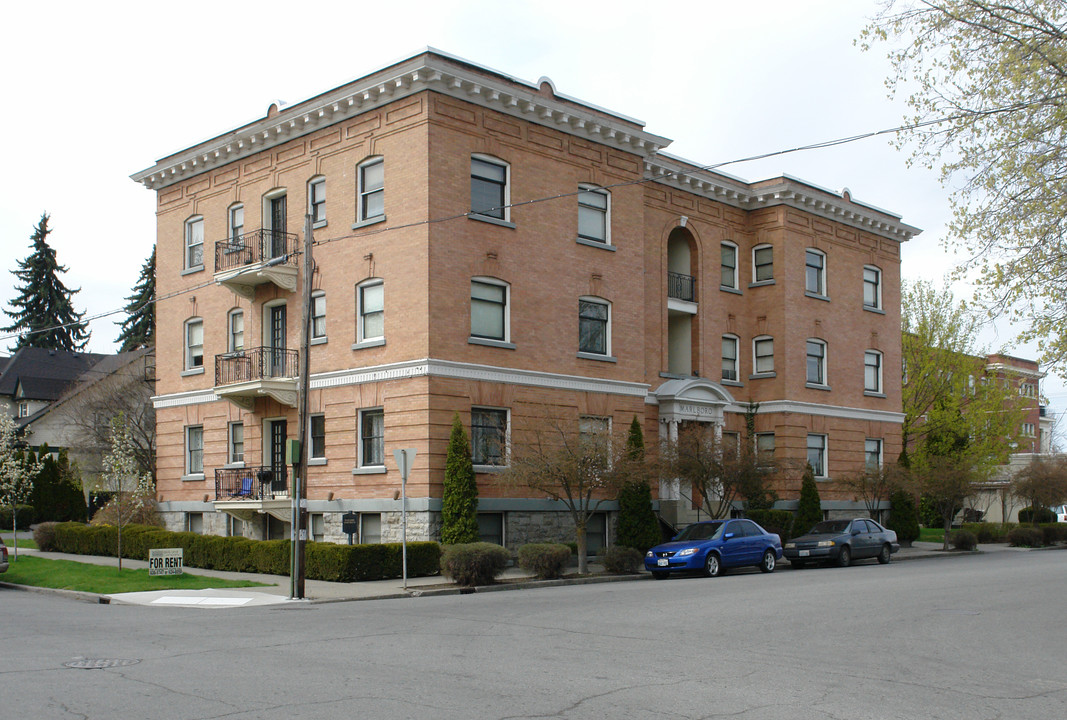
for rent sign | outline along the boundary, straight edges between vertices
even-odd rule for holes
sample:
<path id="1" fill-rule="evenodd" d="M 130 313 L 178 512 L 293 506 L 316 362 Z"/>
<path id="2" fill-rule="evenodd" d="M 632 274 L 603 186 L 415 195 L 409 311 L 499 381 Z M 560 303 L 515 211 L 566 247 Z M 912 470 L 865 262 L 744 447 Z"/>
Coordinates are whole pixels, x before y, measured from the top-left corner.
<path id="1" fill-rule="evenodd" d="M 149 551 L 149 576 L 168 575 L 178 575 L 183 573 L 183 548 L 156 548 Z"/>

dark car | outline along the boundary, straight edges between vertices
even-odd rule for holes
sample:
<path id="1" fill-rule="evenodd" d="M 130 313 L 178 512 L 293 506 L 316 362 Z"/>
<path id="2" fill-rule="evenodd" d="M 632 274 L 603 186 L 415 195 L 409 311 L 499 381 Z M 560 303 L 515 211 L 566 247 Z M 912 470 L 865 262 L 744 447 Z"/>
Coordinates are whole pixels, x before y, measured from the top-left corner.
<path id="1" fill-rule="evenodd" d="M 7 571 L 9 566 L 8 561 L 8 551 L 2 539 L 0 539 L 0 573 Z"/>
<path id="2" fill-rule="evenodd" d="M 777 562 L 782 556 L 782 545 L 778 535 L 769 533 L 753 521 L 745 519 L 734 519 L 697 522 L 686 527 L 669 542 L 654 547 L 646 553 L 645 566 L 656 579 L 666 579 L 671 572 L 702 571 L 710 577 L 718 576 L 727 568 L 745 566 L 755 566 L 765 573 L 773 572 Z"/>
<path id="3" fill-rule="evenodd" d="M 806 534 L 788 541 L 784 547 L 784 554 L 792 566 L 800 568 L 810 563 L 833 562 L 842 567 L 850 565 L 854 559 L 877 558 L 879 563 L 886 564 L 890 562 L 892 553 L 898 552 L 900 547 L 895 532 L 868 518 L 825 520 L 817 524 Z"/>

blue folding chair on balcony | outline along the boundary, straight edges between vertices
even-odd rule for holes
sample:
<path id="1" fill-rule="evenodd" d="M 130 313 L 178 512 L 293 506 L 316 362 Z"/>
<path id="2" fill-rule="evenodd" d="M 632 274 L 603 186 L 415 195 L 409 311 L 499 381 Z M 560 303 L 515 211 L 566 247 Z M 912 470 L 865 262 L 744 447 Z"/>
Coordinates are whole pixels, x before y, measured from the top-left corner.
<path id="1" fill-rule="evenodd" d="M 231 494 L 231 498 L 251 498 L 252 494 L 252 486 L 253 478 L 250 476 L 246 476 L 241 479 L 241 487 Z"/>

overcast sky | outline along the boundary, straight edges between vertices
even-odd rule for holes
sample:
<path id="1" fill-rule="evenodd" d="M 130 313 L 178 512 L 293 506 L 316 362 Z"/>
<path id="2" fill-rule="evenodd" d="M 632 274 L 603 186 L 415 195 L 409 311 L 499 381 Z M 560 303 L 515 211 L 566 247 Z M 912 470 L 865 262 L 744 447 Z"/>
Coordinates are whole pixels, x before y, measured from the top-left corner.
<path id="1" fill-rule="evenodd" d="M 5 7 L 5 33 L 0 48 L 0 128 L 6 141 L 0 184 L 0 270 L 10 271 L 29 254 L 29 235 L 44 210 L 52 215 L 50 240 L 67 272 L 63 282 L 76 289 L 75 308 L 92 316 L 122 308 L 155 241 L 154 194 L 128 178 L 164 156 L 263 116 L 271 101 L 299 102 L 430 46 L 525 80 L 552 79 L 557 91 L 645 122 L 647 131 L 673 139 L 666 152 L 707 165 L 900 125 L 905 114 L 903 99 L 888 100 L 884 82 L 889 70 L 883 47 L 865 54 L 852 42 L 881 4 L 875 0 L 782 0 L 588 3 L 537 1 L 363 3 L 322 1 L 294 6 L 291 2 L 63 2 L 41 0 Z M 934 172 L 913 166 L 882 137 L 833 148 L 726 166 L 721 170 L 750 181 L 787 174 L 835 191 L 848 187 L 855 199 L 896 213 L 925 232 L 903 246 L 903 276 L 941 282 L 955 260 L 940 245 L 948 215 L 948 194 Z M 92 322 L 91 351 L 114 352 L 120 314 Z M 1013 346 L 1011 329 L 1003 325 L 982 338 L 988 348 L 1033 358 L 1034 348 Z M 1067 388 L 1059 378 L 1048 378 L 1043 388 L 1058 415 L 1067 403 Z M 4 305 L 15 296 L 11 274 L 0 286 Z M 967 287 L 955 287 L 960 298 L 970 295 Z"/>

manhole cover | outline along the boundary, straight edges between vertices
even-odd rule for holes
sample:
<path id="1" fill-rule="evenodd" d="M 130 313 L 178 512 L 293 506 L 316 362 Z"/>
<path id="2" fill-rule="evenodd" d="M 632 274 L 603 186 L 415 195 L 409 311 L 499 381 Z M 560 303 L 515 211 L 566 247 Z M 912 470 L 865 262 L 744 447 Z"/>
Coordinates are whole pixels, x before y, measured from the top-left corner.
<path id="1" fill-rule="evenodd" d="M 129 666 L 140 662 L 140 659 L 104 658 L 98 658 L 94 659 L 86 658 L 77 658 L 64 664 L 65 667 L 79 669 L 100 669 Z"/>

